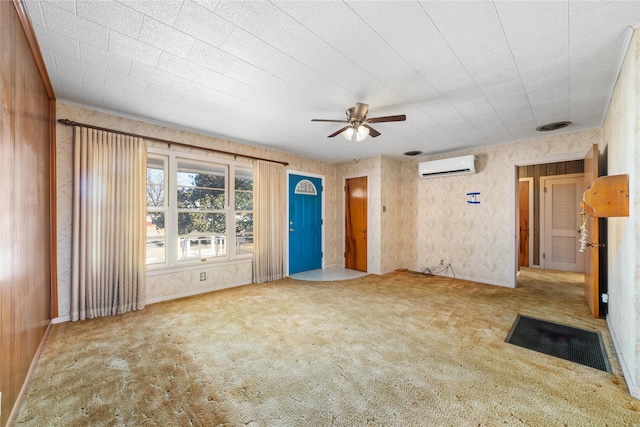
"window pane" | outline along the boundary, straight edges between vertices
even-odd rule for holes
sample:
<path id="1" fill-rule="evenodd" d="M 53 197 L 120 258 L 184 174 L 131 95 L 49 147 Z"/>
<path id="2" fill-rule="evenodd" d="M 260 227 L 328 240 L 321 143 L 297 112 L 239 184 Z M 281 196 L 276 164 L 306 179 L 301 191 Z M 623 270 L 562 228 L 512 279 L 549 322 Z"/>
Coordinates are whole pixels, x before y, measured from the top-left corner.
<path id="1" fill-rule="evenodd" d="M 164 213 L 156 213 L 154 212 L 147 215 L 146 261 L 147 264 L 164 263 L 166 258 L 164 219 Z"/>
<path id="2" fill-rule="evenodd" d="M 222 236 L 193 238 L 188 236 L 178 238 L 178 260 L 196 259 L 225 256 L 227 255 L 226 248 L 226 238 Z"/>
<path id="3" fill-rule="evenodd" d="M 183 235 L 206 234 L 204 235 L 221 234 L 225 234 L 226 230 L 226 213 L 184 212 L 178 212 L 178 234 Z"/>
<path id="4" fill-rule="evenodd" d="M 208 210 L 222 210 L 225 206 L 225 191 L 201 188 L 185 187 L 178 187 L 177 192 L 177 204 L 178 208 Z"/>
<path id="5" fill-rule="evenodd" d="M 163 184 L 165 180 L 164 177 L 164 160 L 159 158 L 148 157 L 147 162 L 147 182 L 157 184 Z"/>
<path id="6" fill-rule="evenodd" d="M 147 207 L 163 207 L 165 202 L 164 191 L 164 185 L 147 184 L 147 191 L 146 189 L 147 197 Z"/>
<path id="7" fill-rule="evenodd" d="M 253 253 L 253 213 L 236 213 L 236 254 Z"/>
<path id="8" fill-rule="evenodd" d="M 146 199 L 147 207 L 163 207 L 165 203 L 165 167 L 164 160 L 159 158 L 149 157 L 147 161 L 147 180 Z"/>
<path id="9" fill-rule="evenodd" d="M 253 209 L 253 203 L 252 192 L 244 191 L 240 191 L 236 190 L 235 195 L 235 210 L 240 210 L 244 211 Z"/>
<path id="10" fill-rule="evenodd" d="M 253 191 L 253 182 L 252 171 L 240 169 L 236 169 L 235 176 L 235 190 L 244 190 Z"/>

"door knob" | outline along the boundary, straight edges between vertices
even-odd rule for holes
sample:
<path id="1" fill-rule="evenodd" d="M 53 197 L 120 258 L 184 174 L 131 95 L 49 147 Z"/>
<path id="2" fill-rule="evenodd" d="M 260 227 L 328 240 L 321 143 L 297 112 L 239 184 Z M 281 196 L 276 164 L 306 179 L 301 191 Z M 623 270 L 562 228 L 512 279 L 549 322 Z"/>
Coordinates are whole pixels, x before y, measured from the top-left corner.
<path id="1" fill-rule="evenodd" d="M 291 227 L 289 231 L 291 232 L 294 232 L 294 229 L 292 228 Z"/>

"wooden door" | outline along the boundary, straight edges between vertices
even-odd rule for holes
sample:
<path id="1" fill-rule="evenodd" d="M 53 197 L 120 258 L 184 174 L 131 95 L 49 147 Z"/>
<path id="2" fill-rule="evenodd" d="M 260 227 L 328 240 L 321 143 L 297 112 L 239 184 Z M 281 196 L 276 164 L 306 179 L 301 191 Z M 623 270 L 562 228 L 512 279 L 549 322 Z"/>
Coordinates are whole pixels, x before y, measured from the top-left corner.
<path id="1" fill-rule="evenodd" d="M 519 182 L 519 266 L 529 267 L 529 237 L 530 223 L 529 212 L 530 208 L 529 203 L 529 181 L 523 180 Z"/>
<path id="2" fill-rule="evenodd" d="M 367 219 L 368 197 L 367 177 L 359 177 L 346 180 L 345 191 L 345 268 L 366 272 L 367 270 Z"/>
<path id="3" fill-rule="evenodd" d="M 585 275 L 584 290 L 586 303 L 595 318 L 600 317 L 599 302 L 600 287 L 599 282 L 599 271 L 600 267 L 599 258 L 599 234 L 598 219 L 587 216 L 586 228 L 587 234 L 587 241 L 594 244 L 585 248 Z M 598 166 L 598 147 L 595 143 L 587 153 L 584 159 L 584 180 L 585 188 L 588 189 L 599 175 Z"/>

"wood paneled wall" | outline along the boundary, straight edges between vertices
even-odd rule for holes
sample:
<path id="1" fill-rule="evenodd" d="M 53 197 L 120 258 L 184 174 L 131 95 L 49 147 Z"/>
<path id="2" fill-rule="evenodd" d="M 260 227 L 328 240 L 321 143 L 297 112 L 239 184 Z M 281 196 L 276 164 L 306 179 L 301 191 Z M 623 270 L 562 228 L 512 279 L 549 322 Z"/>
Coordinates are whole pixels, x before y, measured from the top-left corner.
<path id="1" fill-rule="evenodd" d="M 534 193 L 534 215 L 533 222 L 534 226 L 533 243 L 533 265 L 540 265 L 540 226 L 541 222 L 540 207 L 541 202 L 540 199 L 540 177 L 547 176 L 560 175 L 578 173 L 583 173 L 583 160 L 570 161 L 533 165 L 518 167 L 519 178 L 533 177 Z"/>
<path id="2" fill-rule="evenodd" d="M 0 104 L 0 345 L 0 390 L 2 394 L 0 425 L 7 425 L 45 335 L 50 322 L 51 292 L 52 285 L 51 240 L 55 227 L 55 217 L 51 216 L 51 164 L 52 158 L 51 119 L 52 92 L 47 79 L 41 75 L 42 67 L 32 49 L 33 38 L 29 39 L 23 25 L 26 16 L 19 3 L 0 1 Z"/>

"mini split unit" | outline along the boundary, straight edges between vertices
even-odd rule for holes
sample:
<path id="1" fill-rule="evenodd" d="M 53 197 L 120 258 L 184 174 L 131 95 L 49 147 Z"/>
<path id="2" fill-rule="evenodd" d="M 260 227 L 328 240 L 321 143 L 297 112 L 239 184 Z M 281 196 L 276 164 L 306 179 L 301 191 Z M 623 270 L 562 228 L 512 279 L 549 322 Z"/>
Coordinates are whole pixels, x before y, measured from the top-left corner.
<path id="1" fill-rule="evenodd" d="M 475 164 L 475 155 L 467 155 L 458 157 L 429 161 L 419 163 L 419 175 L 424 178 L 447 176 L 455 175 L 472 174 L 476 173 Z"/>

